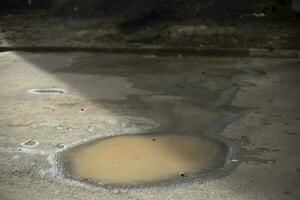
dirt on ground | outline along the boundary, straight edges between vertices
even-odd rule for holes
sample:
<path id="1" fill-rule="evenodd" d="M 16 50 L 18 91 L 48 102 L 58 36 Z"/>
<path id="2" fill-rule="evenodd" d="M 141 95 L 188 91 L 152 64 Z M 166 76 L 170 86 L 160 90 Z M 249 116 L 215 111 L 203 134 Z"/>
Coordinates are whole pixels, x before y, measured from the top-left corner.
<path id="1" fill-rule="evenodd" d="M 0 19 L 0 46 L 59 46 L 92 47 L 174 47 L 189 48 L 193 47 L 198 48 L 261 48 L 273 50 L 276 49 L 299 49 L 300 43 L 300 25 L 299 20 L 296 15 L 286 15 L 284 18 L 262 13 L 249 13 L 226 16 L 222 19 L 218 18 L 212 18 L 204 16 L 195 18 L 179 19 L 170 19 L 156 20 L 154 16 L 150 16 L 145 19 L 134 19 L 129 21 L 122 17 L 97 17 L 89 18 L 67 17 L 54 17 L 48 14 L 46 10 L 36 10 L 24 11 L 1 12 Z"/>

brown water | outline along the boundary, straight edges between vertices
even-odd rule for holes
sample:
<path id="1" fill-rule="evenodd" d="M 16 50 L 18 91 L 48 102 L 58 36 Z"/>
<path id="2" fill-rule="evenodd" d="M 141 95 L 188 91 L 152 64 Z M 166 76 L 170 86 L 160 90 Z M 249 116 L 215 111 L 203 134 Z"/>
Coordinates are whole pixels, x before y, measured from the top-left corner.
<path id="1" fill-rule="evenodd" d="M 154 182 L 175 177 L 182 178 L 198 173 L 211 171 L 221 166 L 225 160 L 226 152 L 226 147 L 220 143 L 207 138 L 193 136 L 175 135 L 167 136 L 123 136 L 108 138 L 80 146 L 67 152 L 64 159 L 70 166 L 72 175 L 81 179 L 83 178 L 95 182 L 102 182 L 116 184 L 133 184 Z"/>

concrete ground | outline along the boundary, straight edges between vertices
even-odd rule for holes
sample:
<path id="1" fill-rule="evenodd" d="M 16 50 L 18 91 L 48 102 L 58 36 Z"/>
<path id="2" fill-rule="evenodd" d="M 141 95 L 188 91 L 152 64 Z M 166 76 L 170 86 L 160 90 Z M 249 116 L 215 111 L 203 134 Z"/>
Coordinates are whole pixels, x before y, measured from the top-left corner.
<path id="1" fill-rule="evenodd" d="M 0 200 L 19 199 L 185 199 L 273 199 L 300 199 L 300 161 L 299 157 L 300 127 L 300 59 L 219 58 L 215 57 L 185 57 L 179 56 L 159 57 L 152 55 L 121 55 L 86 53 L 41 53 L 5 52 L 0 55 Z M 158 132 L 170 133 L 215 135 L 224 136 L 240 146 L 238 157 L 239 162 L 236 169 L 201 179 L 193 178 L 185 183 L 151 186 L 127 189 L 94 187 L 75 181 L 65 179 L 57 172 L 53 157 L 56 152 L 87 140 L 112 135 Z M 47 92 L 35 93 L 33 89 L 52 89 L 57 87 L 62 93 Z"/>

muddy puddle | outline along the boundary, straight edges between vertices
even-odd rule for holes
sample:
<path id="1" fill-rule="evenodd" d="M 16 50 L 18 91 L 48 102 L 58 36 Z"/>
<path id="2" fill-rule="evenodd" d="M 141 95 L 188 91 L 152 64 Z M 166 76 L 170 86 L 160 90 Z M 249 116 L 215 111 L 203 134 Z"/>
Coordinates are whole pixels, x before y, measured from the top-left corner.
<path id="1" fill-rule="evenodd" d="M 131 185 L 155 183 L 168 180 L 180 179 L 184 179 L 215 170 L 223 165 L 227 154 L 227 147 L 220 143 L 209 138 L 189 135 L 179 135 L 149 135 L 127 136 L 117 136 L 95 141 L 81 145 L 65 152 L 62 158 L 64 168 L 68 168 L 71 177 L 78 180 L 85 180 L 89 182 L 96 183 L 124 185 Z"/>
<path id="2" fill-rule="evenodd" d="M 119 116 L 129 117 L 128 126 L 134 125 L 144 131 L 145 123 L 141 120 L 135 120 L 139 117 L 152 120 L 158 125 L 151 127 L 151 132 L 163 132 L 163 135 L 150 135 L 118 136 L 107 138 L 84 144 L 65 150 L 59 158 L 61 170 L 65 178 L 76 180 L 86 183 L 94 183 L 98 185 L 126 185 L 156 185 L 160 183 L 177 183 L 177 181 L 193 179 L 209 172 L 213 172 L 223 166 L 228 154 L 228 148 L 232 147 L 205 137 L 200 136 L 205 134 L 212 137 L 227 124 L 234 120 L 235 115 L 230 115 L 225 112 L 226 106 L 234 96 L 237 86 L 233 77 L 247 73 L 243 70 L 231 67 L 231 63 L 225 62 L 218 59 L 203 61 L 202 57 L 199 61 L 195 58 L 189 59 L 160 58 L 144 59 L 134 56 L 120 56 L 116 59 L 107 55 L 101 57 L 92 55 L 77 59 L 72 68 L 64 68 L 54 72 L 62 74 L 67 73 L 91 75 L 96 76 L 94 88 L 104 88 L 98 91 L 106 91 L 106 85 L 111 85 L 116 88 L 121 88 L 127 98 L 108 98 L 100 92 L 97 96 L 89 93 L 90 89 L 82 89 L 86 97 L 93 97 L 93 101 L 101 106 L 104 106 Z M 98 82 L 102 77 L 119 77 L 127 81 L 128 87 L 124 89 L 123 85 L 114 85 L 120 81 L 108 82 Z M 218 105 L 222 105 L 222 109 L 216 109 Z M 125 132 L 130 133 L 129 127 Z M 112 134 L 124 134 L 121 132 Z"/>

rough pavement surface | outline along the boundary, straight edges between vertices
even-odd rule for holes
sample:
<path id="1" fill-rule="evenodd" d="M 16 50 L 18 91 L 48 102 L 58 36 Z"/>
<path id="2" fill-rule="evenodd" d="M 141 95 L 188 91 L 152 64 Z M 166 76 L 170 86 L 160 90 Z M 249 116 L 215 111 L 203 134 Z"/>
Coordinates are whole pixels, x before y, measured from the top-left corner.
<path id="1" fill-rule="evenodd" d="M 0 54 L 0 198 L 4 200 L 19 199 L 179 199 L 236 199 L 247 200 L 257 199 L 266 200 L 299 199 L 300 172 L 299 147 L 300 94 L 299 59 L 269 59 L 194 57 L 159 57 L 151 55 L 119 55 L 84 53 L 34 53 L 6 52 Z M 167 130 L 204 133 L 209 134 L 217 124 L 214 119 L 223 118 L 226 112 L 233 113 L 240 117 L 221 130 L 217 129 L 218 133 L 241 145 L 238 158 L 240 162 L 235 170 L 225 174 L 201 180 L 178 184 L 172 184 L 162 187 L 155 186 L 135 189 L 115 189 L 92 188 L 82 183 L 65 180 L 56 174 L 51 158 L 52 154 L 60 149 L 67 148 L 71 144 L 90 138 L 109 135 L 146 133 L 161 130 Z M 51 89 L 41 93 L 31 89 Z M 52 88 L 60 89 L 58 93 Z"/>

